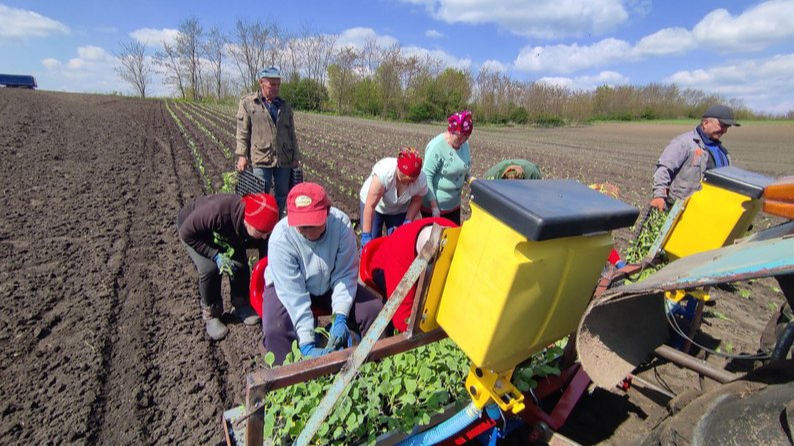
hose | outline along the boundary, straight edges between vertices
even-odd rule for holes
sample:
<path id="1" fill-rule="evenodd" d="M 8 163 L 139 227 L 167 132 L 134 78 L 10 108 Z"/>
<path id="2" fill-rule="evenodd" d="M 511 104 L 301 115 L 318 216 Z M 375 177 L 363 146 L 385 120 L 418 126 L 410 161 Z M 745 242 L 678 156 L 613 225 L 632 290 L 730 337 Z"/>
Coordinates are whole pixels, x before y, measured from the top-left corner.
<path id="1" fill-rule="evenodd" d="M 771 360 L 782 360 L 786 358 L 794 340 L 794 322 L 789 322 L 778 340 L 771 355 Z"/>
<path id="2" fill-rule="evenodd" d="M 408 438 L 397 444 L 397 446 L 427 446 L 434 445 L 449 438 L 453 435 L 459 432 L 478 419 L 482 413 L 482 409 L 477 408 L 473 403 L 471 403 L 462 410 L 446 421 L 420 434 Z"/>

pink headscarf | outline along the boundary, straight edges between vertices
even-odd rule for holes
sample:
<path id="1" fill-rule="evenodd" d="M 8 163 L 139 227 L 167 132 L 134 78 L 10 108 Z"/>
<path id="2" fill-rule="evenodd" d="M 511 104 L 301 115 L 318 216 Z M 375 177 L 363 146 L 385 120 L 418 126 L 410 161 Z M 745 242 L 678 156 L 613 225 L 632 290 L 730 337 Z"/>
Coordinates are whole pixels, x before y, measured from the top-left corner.
<path id="1" fill-rule="evenodd" d="M 448 131 L 453 134 L 458 134 L 469 135 L 472 133 L 473 127 L 472 115 L 470 111 L 467 110 L 455 113 L 448 118 Z"/>

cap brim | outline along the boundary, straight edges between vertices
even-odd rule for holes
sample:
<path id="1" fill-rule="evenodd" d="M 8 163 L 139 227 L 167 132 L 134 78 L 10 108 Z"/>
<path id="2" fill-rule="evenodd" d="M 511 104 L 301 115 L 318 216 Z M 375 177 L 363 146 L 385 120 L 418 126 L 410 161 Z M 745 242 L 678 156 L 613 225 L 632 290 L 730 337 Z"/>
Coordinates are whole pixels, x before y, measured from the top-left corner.
<path id="1" fill-rule="evenodd" d="M 729 119 L 721 119 L 717 118 L 720 123 L 731 126 L 740 127 L 741 125 L 737 122 L 735 120 Z"/>
<path id="2" fill-rule="evenodd" d="M 325 223 L 328 215 L 327 209 L 308 212 L 288 212 L 287 219 L 288 217 L 288 225 L 292 227 L 309 226 L 320 226 Z"/>

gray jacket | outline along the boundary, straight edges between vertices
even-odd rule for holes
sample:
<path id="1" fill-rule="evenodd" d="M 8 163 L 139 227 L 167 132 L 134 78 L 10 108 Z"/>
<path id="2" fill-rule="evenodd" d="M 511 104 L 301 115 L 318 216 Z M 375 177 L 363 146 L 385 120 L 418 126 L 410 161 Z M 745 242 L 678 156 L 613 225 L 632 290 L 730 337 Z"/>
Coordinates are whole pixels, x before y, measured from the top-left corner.
<path id="1" fill-rule="evenodd" d="M 653 198 L 659 197 L 666 198 L 669 203 L 675 200 L 686 198 L 699 189 L 704 173 L 709 167 L 710 155 L 696 129 L 694 129 L 674 138 L 663 151 L 657 163 L 657 168 L 653 177 Z M 730 165 L 730 157 L 725 150 Z"/>
<path id="2" fill-rule="evenodd" d="M 250 158 L 253 165 L 261 167 L 289 167 L 300 159 L 292 109 L 286 102 L 280 99 L 276 99 L 279 106 L 276 124 L 274 124 L 260 91 L 245 95 L 241 98 L 237 114 L 236 155 Z"/>

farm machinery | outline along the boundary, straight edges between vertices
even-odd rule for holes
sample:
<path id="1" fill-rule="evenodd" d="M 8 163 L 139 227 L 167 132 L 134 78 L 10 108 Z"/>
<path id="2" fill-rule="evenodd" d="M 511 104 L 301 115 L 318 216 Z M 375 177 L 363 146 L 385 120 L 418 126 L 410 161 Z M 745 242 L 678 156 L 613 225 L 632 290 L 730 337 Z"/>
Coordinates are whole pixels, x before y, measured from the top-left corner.
<path id="1" fill-rule="evenodd" d="M 472 403 L 448 419 L 444 415 L 408 438 L 402 432 L 378 438 L 378 444 L 464 444 L 476 438 L 494 444 L 501 435 L 521 424 L 531 425 L 528 442 L 546 443 L 561 426 L 591 383 L 610 388 L 619 383 L 652 353 L 725 383 L 737 377 L 662 344 L 668 339 L 671 308 L 676 302 L 693 301 L 696 309 L 708 298 L 708 286 L 766 276 L 794 276 L 794 223 L 789 222 L 731 244 L 746 232 L 756 213 L 761 210 L 790 219 L 794 216 L 794 179 L 773 183 L 772 179 L 733 168 L 710 170 L 700 192 L 674 206 L 650 253 L 642 262 L 603 274 L 613 243 L 611 231 L 633 225 L 640 210 L 571 180 L 502 181 L 479 180 L 472 183 L 471 217 L 459 228 L 434 227 L 430 238 L 386 304 L 380 316 L 356 347 L 287 365 L 260 370 L 246 376 L 246 404 L 224 412 L 223 423 L 227 444 L 263 444 L 266 393 L 339 371 L 335 381 L 306 424 L 295 444 L 308 445 L 363 363 L 374 361 L 449 337 L 472 362 L 465 386 Z M 517 365 L 566 336 L 570 337 L 564 354 L 559 358 L 560 374 L 540 380 L 536 388 L 523 393 L 510 382 Z M 407 332 L 379 340 L 407 292 L 416 284 L 417 291 Z M 616 288 L 610 286 L 658 261 L 663 253 L 673 262 L 643 281 Z M 784 291 L 789 300 L 794 299 L 790 284 Z"/>

